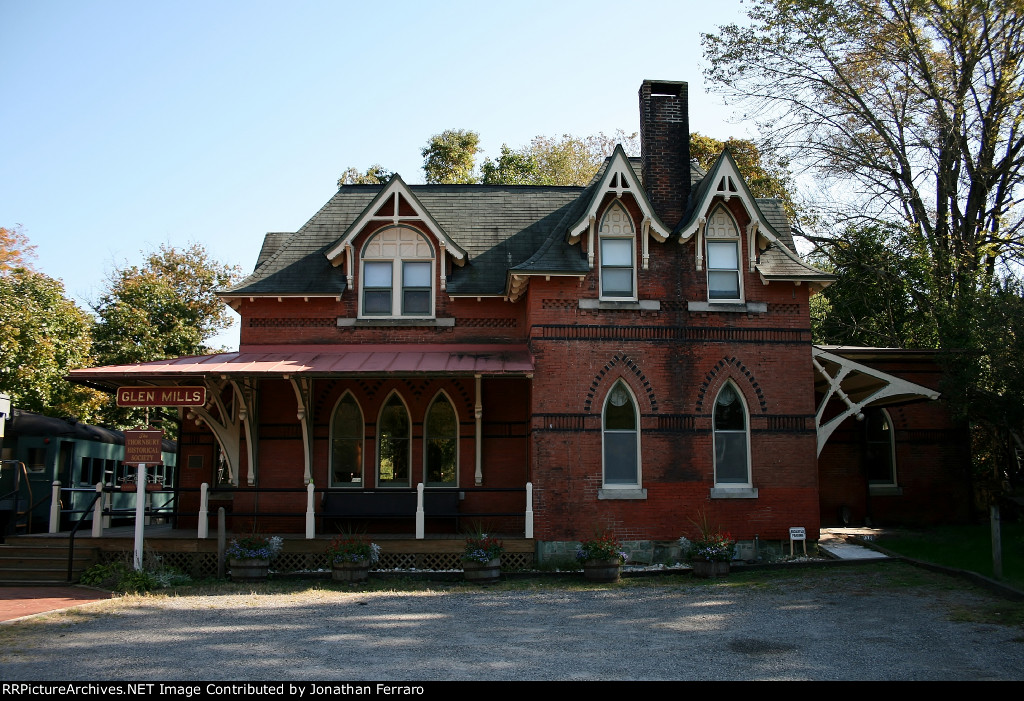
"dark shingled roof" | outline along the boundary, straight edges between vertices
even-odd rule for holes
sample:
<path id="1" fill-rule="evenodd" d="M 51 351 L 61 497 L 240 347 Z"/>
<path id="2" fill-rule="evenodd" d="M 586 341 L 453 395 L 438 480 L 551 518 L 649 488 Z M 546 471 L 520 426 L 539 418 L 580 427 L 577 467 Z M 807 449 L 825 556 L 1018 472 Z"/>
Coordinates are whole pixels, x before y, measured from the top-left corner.
<path id="1" fill-rule="evenodd" d="M 508 273 L 586 274 L 589 268 L 581 247 L 566 242 L 566 230 L 582 216 L 593 197 L 610 158 L 606 161 L 587 187 L 455 185 L 413 185 L 407 187 L 451 239 L 468 253 L 465 266 L 454 266 L 447 280 L 447 292 L 452 295 L 505 295 Z M 296 233 L 267 233 L 254 270 L 245 280 L 219 293 L 225 297 L 248 296 L 339 296 L 347 289 L 345 266 L 334 267 L 325 255 L 382 190 L 383 185 L 345 185 Z M 765 275 L 797 275 L 802 279 L 819 275 L 829 277 L 799 261 L 793 242 L 791 230 L 779 200 L 759 198 L 756 203 L 789 252 L 766 250 L 759 267 Z M 695 162 L 691 164 L 691 177 L 696 184 L 687 207 L 692 208 L 711 183 Z M 639 177 L 640 159 L 632 157 L 629 162 Z"/>
<path id="2" fill-rule="evenodd" d="M 554 236 L 565 236 L 557 228 L 585 189 L 578 187 L 448 185 L 414 185 L 409 188 L 438 223 L 468 254 L 468 263 L 462 267 L 456 266 L 448 278 L 447 292 L 457 295 L 499 295 L 504 293 L 508 270 L 527 261 Z M 345 185 L 298 231 L 291 235 L 267 234 L 255 271 L 244 280 L 220 294 L 224 296 L 266 295 L 340 295 L 346 288 L 345 269 L 333 267 L 324 254 L 365 209 L 380 190 L 380 185 Z M 580 258 L 579 250 L 566 246 L 556 248 L 551 259 L 554 269 L 577 269 L 572 258 Z"/>

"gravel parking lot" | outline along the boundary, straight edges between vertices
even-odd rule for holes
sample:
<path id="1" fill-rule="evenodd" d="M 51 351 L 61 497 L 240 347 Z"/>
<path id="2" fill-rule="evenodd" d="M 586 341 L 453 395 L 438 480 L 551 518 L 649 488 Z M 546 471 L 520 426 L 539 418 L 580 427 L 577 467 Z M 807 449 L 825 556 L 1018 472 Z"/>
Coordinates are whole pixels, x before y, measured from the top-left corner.
<path id="1" fill-rule="evenodd" d="M 0 674 L 4 681 L 33 680 L 423 680 L 1024 680 L 1024 627 L 999 624 L 998 608 L 1012 605 L 951 578 L 897 563 L 884 564 L 736 577 L 706 584 L 683 576 L 627 581 L 618 585 L 595 586 L 517 583 L 493 589 L 425 583 L 413 589 L 346 590 L 328 585 L 297 586 L 289 593 L 244 592 L 187 596 L 128 597 L 0 627 Z"/>

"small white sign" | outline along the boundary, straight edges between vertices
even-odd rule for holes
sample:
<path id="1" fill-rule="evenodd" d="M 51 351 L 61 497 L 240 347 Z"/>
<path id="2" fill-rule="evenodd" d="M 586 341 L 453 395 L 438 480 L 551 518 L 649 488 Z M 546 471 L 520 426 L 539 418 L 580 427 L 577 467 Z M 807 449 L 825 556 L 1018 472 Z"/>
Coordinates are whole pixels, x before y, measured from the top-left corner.
<path id="1" fill-rule="evenodd" d="M 806 531 L 804 527 L 791 527 L 789 530 L 789 535 L 791 540 L 806 540 Z"/>

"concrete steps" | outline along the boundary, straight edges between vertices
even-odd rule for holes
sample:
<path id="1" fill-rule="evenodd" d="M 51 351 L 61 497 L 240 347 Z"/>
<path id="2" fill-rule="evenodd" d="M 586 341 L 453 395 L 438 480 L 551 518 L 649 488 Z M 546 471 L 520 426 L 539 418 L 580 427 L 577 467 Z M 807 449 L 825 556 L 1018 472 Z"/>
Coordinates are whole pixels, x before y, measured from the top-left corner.
<path id="1" fill-rule="evenodd" d="M 5 544 L 0 546 L 0 586 L 55 585 L 67 584 L 68 547 L 64 545 L 45 545 Z M 98 553 L 96 549 L 76 544 L 72 569 L 72 581 L 78 581 L 83 572 L 98 561 Z"/>

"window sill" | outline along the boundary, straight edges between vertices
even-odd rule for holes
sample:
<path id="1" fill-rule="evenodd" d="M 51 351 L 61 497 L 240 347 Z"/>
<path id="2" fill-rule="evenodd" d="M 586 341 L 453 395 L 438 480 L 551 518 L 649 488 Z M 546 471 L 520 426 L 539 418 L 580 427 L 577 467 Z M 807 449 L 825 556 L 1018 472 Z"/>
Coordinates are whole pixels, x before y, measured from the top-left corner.
<path id="1" fill-rule="evenodd" d="M 869 493 L 873 496 L 903 496 L 903 490 L 901 487 L 894 485 L 869 485 Z"/>
<path id="2" fill-rule="evenodd" d="M 338 317 L 337 322 L 337 327 L 455 327 L 455 318 L 439 318 L 435 319 L 411 318 L 354 318 Z"/>
<path id="3" fill-rule="evenodd" d="M 693 312 L 713 312 L 736 313 L 751 313 L 762 314 L 767 312 L 767 302 L 698 302 L 690 301 L 688 304 L 688 311 Z"/>
<path id="4" fill-rule="evenodd" d="M 758 489 L 747 487 L 715 487 L 710 490 L 710 499 L 754 499 L 758 498 Z"/>
<path id="5" fill-rule="evenodd" d="M 647 490 L 640 488 L 603 488 L 598 490 L 598 500 L 647 500 Z"/>
<path id="6" fill-rule="evenodd" d="M 588 299 L 580 299 L 578 303 L 578 308 L 585 310 L 622 310 L 645 311 L 660 311 L 660 300 L 619 301 Z"/>

